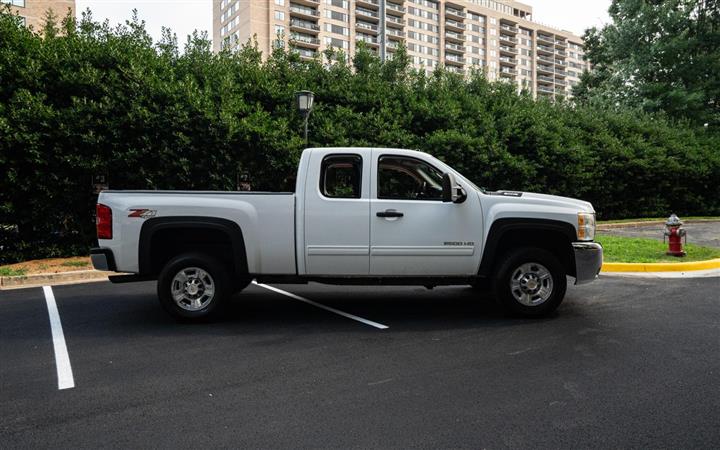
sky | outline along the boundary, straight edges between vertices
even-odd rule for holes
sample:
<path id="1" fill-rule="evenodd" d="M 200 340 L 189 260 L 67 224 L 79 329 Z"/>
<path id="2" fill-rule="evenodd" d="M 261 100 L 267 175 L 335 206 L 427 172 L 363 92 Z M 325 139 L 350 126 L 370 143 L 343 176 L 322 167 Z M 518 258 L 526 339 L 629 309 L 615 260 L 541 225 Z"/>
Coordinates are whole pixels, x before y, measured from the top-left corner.
<path id="1" fill-rule="evenodd" d="M 162 26 L 170 27 L 177 35 L 181 44 L 185 42 L 186 36 L 196 29 L 208 31 L 208 37 L 212 37 L 212 0 L 76 0 L 78 15 L 87 8 L 91 9 L 96 20 L 110 19 L 111 24 L 123 23 L 129 18 L 134 8 L 138 10 L 140 18 L 146 21 L 147 29 L 156 41 L 160 38 Z M 532 6 L 536 21 L 581 35 L 585 29 L 594 26 L 600 26 L 610 21 L 606 12 L 612 0 L 526 0 L 522 2 Z"/>

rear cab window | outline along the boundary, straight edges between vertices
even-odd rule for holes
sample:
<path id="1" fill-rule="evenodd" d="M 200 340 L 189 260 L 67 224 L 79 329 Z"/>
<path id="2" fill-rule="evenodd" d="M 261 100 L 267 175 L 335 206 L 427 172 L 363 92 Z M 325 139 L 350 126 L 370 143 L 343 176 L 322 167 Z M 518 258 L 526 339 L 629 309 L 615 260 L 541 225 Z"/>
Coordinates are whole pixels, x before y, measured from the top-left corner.
<path id="1" fill-rule="evenodd" d="M 323 196 L 329 198 L 360 199 L 362 192 L 362 156 L 354 154 L 345 154 L 341 155 L 329 155 L 324 158 L 321 163 L 320 186 L 320 191 Z"/>

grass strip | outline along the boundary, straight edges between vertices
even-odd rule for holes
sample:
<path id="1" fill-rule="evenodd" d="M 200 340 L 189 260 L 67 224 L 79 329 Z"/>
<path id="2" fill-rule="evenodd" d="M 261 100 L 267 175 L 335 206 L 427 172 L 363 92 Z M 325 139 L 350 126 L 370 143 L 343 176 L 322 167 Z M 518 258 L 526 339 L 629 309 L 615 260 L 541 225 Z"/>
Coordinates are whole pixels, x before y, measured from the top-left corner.
<path id="1" fill-rule="evenodd" d="M 692 244 L 683 245 L 687 253 L 685 257 L 666 256 L 667 244 L 657 240 L 642 238 L 613 236 L 605 234 L 597 234 L 595 240 L 603 245 L 605 262 L 647 263 L 666 262 L 682 262 L 699 261 L 720 258 L 720 249 L 700 246 Z"/>

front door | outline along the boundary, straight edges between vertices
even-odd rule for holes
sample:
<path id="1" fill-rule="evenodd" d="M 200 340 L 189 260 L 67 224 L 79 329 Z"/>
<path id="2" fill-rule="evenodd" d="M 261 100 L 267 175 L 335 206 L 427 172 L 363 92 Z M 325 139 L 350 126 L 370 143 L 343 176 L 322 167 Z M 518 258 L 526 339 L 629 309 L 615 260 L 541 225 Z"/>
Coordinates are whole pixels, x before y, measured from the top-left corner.
<path id="1" fill-rule="evenodd" d="M 373 150 L 372 195 L 370 214 L 370 274 L 389 276 L 451 276 L 474 275 L 478 269 L 482 238 L 482 221 L 478 196 L 467 185 L 468 197 L 463 204 L 446 203 L 442 202 L 442 171 L 423 159 L 386 150 Z"/>

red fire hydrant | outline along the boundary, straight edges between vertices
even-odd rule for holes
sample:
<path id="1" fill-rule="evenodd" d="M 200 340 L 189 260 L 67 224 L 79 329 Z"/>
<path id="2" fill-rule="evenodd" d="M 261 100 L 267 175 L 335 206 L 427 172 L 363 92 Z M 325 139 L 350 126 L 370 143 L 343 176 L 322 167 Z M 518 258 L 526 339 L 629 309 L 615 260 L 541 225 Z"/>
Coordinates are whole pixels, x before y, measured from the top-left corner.
<path id="1" fill-rule="evenodd" d="M 668 242 L 669 246 L 666 254 L 671 256 L 682 257 L 686 255 L 686 253 L 683 249 L 682 239 L 685 238 L 685 244 L 686 242 L 686 230 L 681 227 L 683 223 L 676 214 L 672 214 L 665 224 L 664 236 L 668 236 Z"/>

